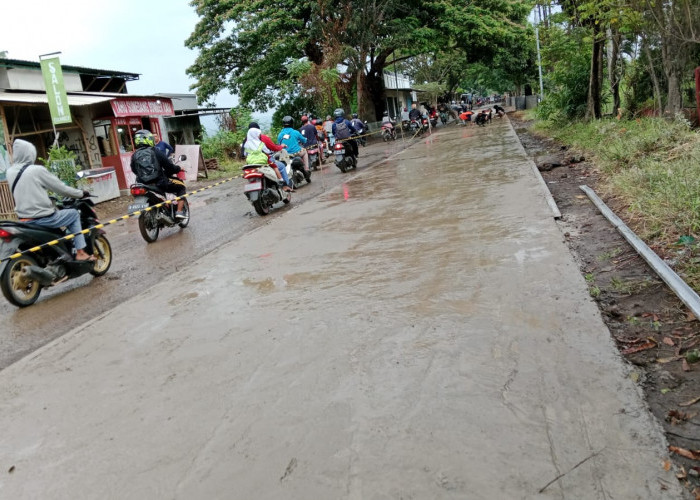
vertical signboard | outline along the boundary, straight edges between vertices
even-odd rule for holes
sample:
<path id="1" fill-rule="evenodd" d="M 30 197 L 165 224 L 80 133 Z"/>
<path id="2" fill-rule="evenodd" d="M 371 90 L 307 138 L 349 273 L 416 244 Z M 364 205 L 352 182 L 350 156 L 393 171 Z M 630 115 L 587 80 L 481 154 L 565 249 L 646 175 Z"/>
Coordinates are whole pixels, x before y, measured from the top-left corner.
<path id="1" fill-rule="evenodd" d="M 62 72 L 58 56 L 50 58 L 41 59 L 40 63 L 45 84 L 53 126 L 66 123 L 71 123 L 72 121 L 63 79 Z"/>

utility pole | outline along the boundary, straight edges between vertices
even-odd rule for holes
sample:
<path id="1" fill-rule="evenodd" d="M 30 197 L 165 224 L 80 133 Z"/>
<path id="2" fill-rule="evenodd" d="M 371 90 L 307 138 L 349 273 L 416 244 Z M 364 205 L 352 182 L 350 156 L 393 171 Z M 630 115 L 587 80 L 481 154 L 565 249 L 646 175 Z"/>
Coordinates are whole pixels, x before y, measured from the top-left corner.
<path id="1" fill-rule="evenodd" d="M 541 56 L 540 51 L 539 32 L 538 28 L 539 22 L 538 10 L 538 6 L 536 4 L 535 9 L 535 24 L 536 42 L 538 65 L 539 76 L 540 96 L 541 101 L 544 97 L 542 71 Z"/>

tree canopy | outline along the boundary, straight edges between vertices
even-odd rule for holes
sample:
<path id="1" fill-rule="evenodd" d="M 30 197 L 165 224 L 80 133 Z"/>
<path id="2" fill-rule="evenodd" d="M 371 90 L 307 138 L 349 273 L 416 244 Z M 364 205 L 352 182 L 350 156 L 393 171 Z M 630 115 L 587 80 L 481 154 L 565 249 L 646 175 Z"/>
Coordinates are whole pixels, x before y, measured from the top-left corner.
<path id="1" fill-rule="evenodd" d="M 384 108 L 383 70 L 396 59 L 410 62 L 414 57 L 429 56 L 437 63 L 454 68 L 444 75 L 446 81 L 428 82 L 454 87 L 461 69 L 479 61 L 489 67 L 501 65 L 506 73 L 516 69 L 522 71 L 522 60 L 531 62 L 532 32 L 525 19 L 533 4 L 522 0 L 335 0 L 310 0 L 304 3 L 293 0 L 192 0 L 200 20 L 185 45 L 199 51 L 197 59 L 187 72 L 197 80 L 194 86 L 201 101 L 206 101 L 221 90 L 227 89 L 239 96 L 243 104 L 262 110 L 307 93 L 325 110 L 338 106 L 348 107 L 351 101 L 356 101 L 360 112 L 366 115 L 381 114 Z"/>

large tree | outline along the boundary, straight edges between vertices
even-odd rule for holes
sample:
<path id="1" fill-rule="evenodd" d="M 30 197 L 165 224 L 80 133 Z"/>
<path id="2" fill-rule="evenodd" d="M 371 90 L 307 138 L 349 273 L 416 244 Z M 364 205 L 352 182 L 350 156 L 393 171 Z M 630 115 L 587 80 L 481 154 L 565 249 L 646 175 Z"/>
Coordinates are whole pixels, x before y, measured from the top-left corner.
<path id="1" fill-rule="evenodd" d="M 188 47 L 199 50 L 199 56 L 188 72 L 198 80 L 194 86 L 201 101 L 205 101 L 221 90 L 227 89 L 238 95 L 242 102 L 260 110 L 273 106 L 280 100 L 297 95 L 301 91 L 318 92 L 332 95 L 328 87 L 350 84 L 355 88 L 359 109 L 368 117 L 383 112 L 383 70 L 395 60 L 442 50 L 457 52 L 463 63 L 491 60 L 500 50 L 529 36 L 523 22 L 530 7 L 521 0 L 337 0 L 311 0 L 304 2 L 293 0 L 193 0 L 192 3 L 201 19 L 186 43 Z M 306 73 L 300 75 L 298 62 L 308 62 Z M 343 102 L 342 93 L 336 95 L 346 108 L 350 102 Z"/>

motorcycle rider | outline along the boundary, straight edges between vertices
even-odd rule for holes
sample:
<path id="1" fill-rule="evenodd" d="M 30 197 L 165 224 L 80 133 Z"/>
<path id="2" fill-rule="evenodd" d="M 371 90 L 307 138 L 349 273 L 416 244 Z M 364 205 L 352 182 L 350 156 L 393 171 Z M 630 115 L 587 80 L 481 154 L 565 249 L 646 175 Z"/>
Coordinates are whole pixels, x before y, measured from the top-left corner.
<path id="1" fill-rule="evenodd" d="M 179 166 L 173 164 L 168 157 L 159 150 L 155 148 L 155 139 L 153 134 L 147 130 L 143 129 L 136 132 L 134 136 L 134 143 L 136 150 L 132 156 L 130 165 L 132 171 L 136 176 L 137 182 L 154 185 L 159 189 L 167 193 L 171 193 L 178 197 L 180 197 L 186 194 L 186 188 L 184 182 L 179 179 L 175 179 L 170 177 L 184 170 Z M 146 157 L 149 150 L 153 150 L 155 160 L 159 171 L 159 176 L 155 181 L 145 182 L 137 176 L 139 176 L 137 165 L 140 157 Z M 177 203 L 177 207 L 175 215 L 176 219 L 184 219 L 187 217 L 184 211 L 184 199 L 179 199 Z"/>
<path id="2" fill-rule="evenodd" d="M 417 105 L 414 101 L 411 106 L 411 110 L 409 113 L 409 120 L 415 120 L 420 122 L 420 119 L 422 115 L 420 110 L 417 107 Z"/>
<path id="3" fill-rule="evenodd" d="M 285 149 L 285 145 L 275 145 L 271 138 L 261 133 L 259 125 L 255 122 L 250 122 L 244 146 L 248 164 L 260 164 L 265 165 L 269 164 L 269 156 L 275 152 Z M 286 166 L 281 161 L 274 161 L 274 165 L 269 165 L 274 169 L 278 179 L 282 179 L 284 183 L 283 191 L 291 191 L 292 187 L 286 171 Z"/>
<path id="4" fill-rule="evenodd" d="M 334 112 L 335 120 L 332 126 L 332 132 L 335 137 L 348 145 L 351 150 L 351 154 L 357 159 L 359 156 L 358 146 L 356 140 L 351 138 L 352 136 L 357 134 L 357 130 L 353 126 L 351 122 L 345 118 L 345 111 L 341 108 L 337 108 Z"/>
<path id="5" fill-rule="evenodd" d="M 351 121 L 352 126 L 357 130 L 358 134 L 362 135 L 365 131 L 365 125 L 362 120 L 359 119 L 357 113 L 353 113 L 352 115 L 353 119 Z"/>
<path id="6" fill-rule="evenodd" d="M 302 125 L 299 130 L 302 135 L 307 139 L 306 145 L 307 149 L 318 144 L 318 132 L 316 128 L 313 124 L 308 121 L 308 117 L 305 115 L 301 117 Z"/>
<path id="7" fill-rule="evenodd" d="M 382 120 L 381 127 L 384 128 L 388 129 L 392 136 L 395 137 L 395 133 L 393 120 L 389 117 L 389 113 L 386 109 L 383 114 Z"/>
<path id="8" fill-rule="evenodd" d="M 323 123 L 323 128 L 325 132 L 326 137 L 329 139 L 329 146 L 333 148 L 335 141 L 335 139 L 332 133 L 332 129 L 333 121 L 330 115 L 326 115 L 326 119 Z"/>
<path id="9" fill-rule="evenodd" d="M 47 192 L 48 191 L 78 199 L 89 196 L 89 192 L 67 186 L 56 176 L 43 166 L 35 164 L 37 153 L 34 145 L 21 139 L 16 139 L 13 143 L 13 161 L 7 172 L 7 180 L 12 189 L 16 207 L 16 212 L 20 220 L 38 226 L 50 228 L 56 228 L 67 227 L 70 233 L 74 235 L 75 261 L 93 261 L 97 259 L 85 251 L 86 243 L 84 234 L 75 234 L 82 231 L 79 211 L 75 209 L 68 209 L 56 210 Z"/>
<path id="10" fill-rule="evenodd" d="M 293 118 L 287 115 L 282 119 L 283 127 L 278 136 L 278 143 L 286 145 L 287 151 L 291 156 L 299 156 L 302 158 L 304 165 L 305 175 L 308 179 L 309 172 L 308 155 L 306 150 L 302 146 L 307 143 L 307 138 L 303 136 L 300 132 L 292 128 L 293 124 Z"/>

